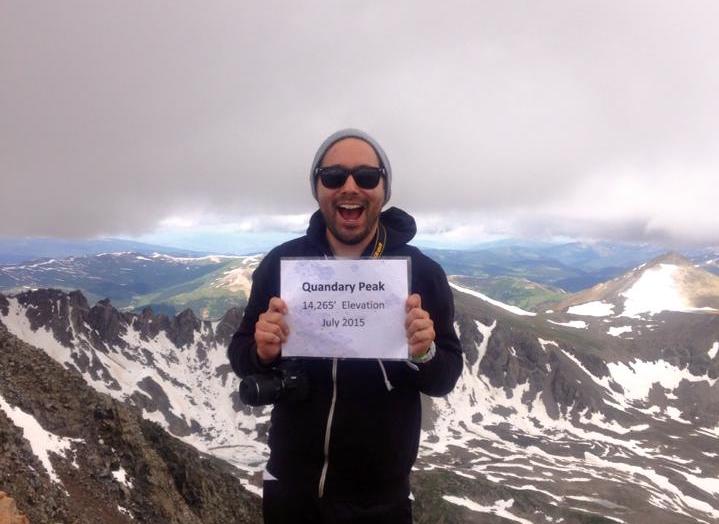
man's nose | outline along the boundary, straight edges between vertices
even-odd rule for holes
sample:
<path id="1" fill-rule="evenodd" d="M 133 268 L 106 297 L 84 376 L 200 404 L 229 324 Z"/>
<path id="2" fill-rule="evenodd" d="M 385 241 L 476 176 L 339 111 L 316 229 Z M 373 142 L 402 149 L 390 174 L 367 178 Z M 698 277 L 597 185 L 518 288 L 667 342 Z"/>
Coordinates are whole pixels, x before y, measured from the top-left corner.
<path id="1" fill-rule="evenodd" d="M 359 187 L 356 183 L 353 175 L 349 175 L 345 181 L 344 185 L 340 188 L 341 192 L 359 192 Z"/>

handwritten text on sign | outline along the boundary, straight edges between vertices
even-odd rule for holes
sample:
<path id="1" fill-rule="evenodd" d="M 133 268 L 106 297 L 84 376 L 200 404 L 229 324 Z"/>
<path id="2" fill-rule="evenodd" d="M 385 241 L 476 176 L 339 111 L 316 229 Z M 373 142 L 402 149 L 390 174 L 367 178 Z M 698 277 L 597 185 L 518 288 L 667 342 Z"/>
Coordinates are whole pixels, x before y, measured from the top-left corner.
<path id="1" fill-rule="evenodd" d="M 281 297 L 288 305 L 288 314 L 286 318 L 290 332 L 288 340 L 282 347 L 282 356 L 400 359 L 406 359 L 409 354 L 404 324 L 406 316 L 405 305 L 408 294 L 408 258 L 360 259 L 306 259 L 286 258 L 281 260 Z"/>

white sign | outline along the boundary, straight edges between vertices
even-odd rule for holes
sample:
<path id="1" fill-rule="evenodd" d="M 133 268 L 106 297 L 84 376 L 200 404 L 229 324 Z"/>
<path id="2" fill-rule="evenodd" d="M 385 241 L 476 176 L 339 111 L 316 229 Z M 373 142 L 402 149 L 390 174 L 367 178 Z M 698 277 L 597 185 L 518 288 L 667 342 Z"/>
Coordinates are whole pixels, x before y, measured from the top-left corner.
<path id="1" fill-rule="evenodd" d="M 405 306 L 409 290 L 409 258 L 351 259 L 310 259 L 282 258 L 281 263 L 281 297 L 288 306 L 287 322 L 289 329 L 288 341 L 282 345 L 282 356 L 323 357 L 389 359 L 408 359 L 408 347 L 405 328 L 406 311 Z"/>

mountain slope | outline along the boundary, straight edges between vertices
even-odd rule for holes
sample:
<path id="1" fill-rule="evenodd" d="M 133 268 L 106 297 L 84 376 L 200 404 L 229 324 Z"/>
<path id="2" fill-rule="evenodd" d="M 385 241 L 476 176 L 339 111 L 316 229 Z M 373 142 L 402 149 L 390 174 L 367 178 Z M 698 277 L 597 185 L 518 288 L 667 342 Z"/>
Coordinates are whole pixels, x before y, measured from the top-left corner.
<path id="1" fill-rule="evenodd" d="M 698 311 L 719 312 L 719 277 L 695 265 L 689 260 L 675 253 L 669 253 L 655 259 L 609 281 L 569 296 L 558 303 L 549 306 L 558 311 L 566 311 L 571 314 L 595 316 L 605 316 L 604 313 L 633 318 L 651 315 L 665 311 Z"/>
<path id="2" fill-rule="evenodd" d="M 712 522 L 719 518 L 719 462 L 716 450 L 719 437 L 719 316 L 711 312 L 667 312 L 639 318 L 570 315 L 565 312 L 528 312 L 455 285 L 456 325 L 465 353 L 465 368 L 456 389 L 444 399 L 423 398 L 424 416 L 419 458 L 413 476 L 418 522 L 500 522 L 504 519 L 532 522 L 636 522 L 667 523 Z M 240 311 L 231 309 L 219 322 L 199 321 L 190 310 L 170 318 L 147 310 L 140 314 L 120 313 L 104 300 L 91 308 L 79 293 L 41 290 L 0 298 L 0 320 L 14 334 L 39 346 L 65 367 L 78 370 L 91 386 L 135 405 L 147 419 L 156 421 L 188 443 L 238 466 L 243 485 L 256 490 L 257 476 L 266 459 L 267 409 L 254 410 L 242 405 L 236 393 L 238 383 L 226 361 L 225 348 L 240 319 Z M 632 331 L 614 332 L 629 325 Z"/>
<path id="3" fill-rule="evenodd" d="M 136 522 L 208 523 L 257 522 L 259 518 L 259 499 L 245 490 L 228 465 L 209 456 L 204 456 L 166 433 L 157 425 L 142 418 L 140 412 L 95 391 L 87 385 L 79 373 L 61 367 L 43 352 L 19 340 L 0 325 L 0 483 L 0 488 L 12 496 L 20 509 L 33 522 L 123 523 Z"/>
<path id="4" fill-rule="evenodd" d="M 244 306 L 250 294 L 252 273 L 262 259 L 260 255 L 244 257 L 235 257 L 227 259 L 222 265 L 210 272 L 197 278 L 164 288 L 156 292 L 135 296 L 127 307 L 137 309 L 150 305 L 170 306 L 175 312 L 187 308 L 192 308 L 202 319 L 214 319 L 219 318 L 229 309 L 233 307 Z"/>
<path id="5" fill-rule="evenodd" d="M 65 293 L 58 290 L 35 290 L 8 297 L 0 296 L 0 320 L 12 334 L 45 350 L 49 356 L 65 368 L 79 372 L 90 386 L 121 401 L 127 401 L 140 409 L 144 417 L 160 424 L 174 435 L 200 450 L 228 460 L 244 471 L 244 482 L 264 466 L 266 454 L 264 443 L 258 437 L 269 416 L 268 410 L 250 410 L 239 402 L 238 382 L 227 361 L 226 348 L 241 319 L 241 312 L 231 309 L 218 321 L 199 321 L 190 309 L 172 317 L 157 315 L 147 308 L 140 314 L 119 312 L 109 301 L 101 301 L 91 307 L 80 292 Z"/>
<path id="6" fill-rule="evenodd" d="M 468 494 L 481 479 L 518 495 L 511 497 L 505 492 L 498 500 L 475 490 L 470 500 L 445 499 L 444 504 L 463 504 L 497 514 L 501 508 L 530 522 L 552 522 L 564 508 L 625 522 L 712 522 L 719 518 L 719 487 L 714 480 L 719 474 L 716 447 L 719 436 L 719 358 L 719 316 L 674 314 L 646 340 L 621 340 L 600 331 L 552 324 L 550 315 L 518 315 L 462 292 L 456 293 L 457 325 L 466 353 L 466 366 L 457 388 L 446 398 L 432 402 L 432 417 L 425 424 L 419 470 L 443 470 Z M 510 497 L 515 502 L 528 491 L 544 500 L 537 514 L 522 514 L 516 506 L 505 507 Z"/>
<path id="7" fill-rule="evenodd" d="M 545 285 L 532 282 L 524 278 L 508 277 L 490 277 L 484 278 L 459 275 L 450 275 L 449 280 L 457 285 L 478 291 L 502 302 L 532 311 L 537 310 L 537 306 L 551 302 L 562 300 L 566 294 L 562 290 Z"/>

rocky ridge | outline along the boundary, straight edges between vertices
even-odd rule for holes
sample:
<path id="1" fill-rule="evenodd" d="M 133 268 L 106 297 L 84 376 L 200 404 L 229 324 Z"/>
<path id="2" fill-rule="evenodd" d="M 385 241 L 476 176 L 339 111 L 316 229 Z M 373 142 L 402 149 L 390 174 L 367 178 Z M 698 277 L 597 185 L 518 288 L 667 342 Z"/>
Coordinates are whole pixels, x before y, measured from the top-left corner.
<path id="1" fill-rule="evenodd" d="M 5 409 L 0 409 L 0 489 L 12 496 L 18 507 L 32 522 L 113 523 L 145 522 L 192 523 L 258 522 L 260 513 L 259 499 L 244 489 L 231 466 L 211 456 L 203 454 L 166 433 L 160 426 L 143 418 L 139 410 L 97 392 L 87 384 L 78 371 L 61 367 L 44 352 L 19 340 L 0 324 L 0 393 Z M 65 449 L 53 451 L 51 445 L 56 439 L 69 443 Z"/>

